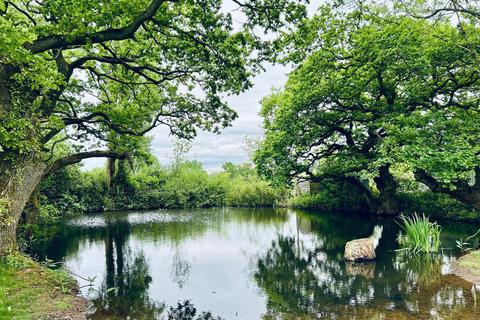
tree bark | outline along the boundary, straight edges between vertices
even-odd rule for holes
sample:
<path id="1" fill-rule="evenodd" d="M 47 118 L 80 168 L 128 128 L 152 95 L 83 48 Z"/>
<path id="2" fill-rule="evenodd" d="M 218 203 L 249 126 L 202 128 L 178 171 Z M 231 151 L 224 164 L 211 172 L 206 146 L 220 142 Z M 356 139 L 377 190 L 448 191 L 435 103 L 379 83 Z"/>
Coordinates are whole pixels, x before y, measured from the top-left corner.
<path id="1" fill-rule="evenodd" d="M 109 189 L 112 185 L 112 182 L 114 178 L 115 174 L 116 163 L 116 159 L 114 158 L 108 158 L 107 161 L 107 185 Z"/>
<path id="2" fill-rule="evenodd" d="M 379 177 L 373 178 L 380 193 L 377 204 L 376 213 L 382 215 L 396 215 L 400 213 L 400 206 L 399 201 L 397 195 L 397 183 L 392 175 L 389 170 L 390 165 L 384 165 L 379 168 Z"/>
<path id="3" fill-rule="evenodd" d="M 455 189 L 451 189 L 447 187 L 442 186 L 434 177 L 430 175 L 425 171 L 421 169 L 417 169 L 414 174 L 416 180 L 426 185 L 433 192 L 444 193 L 449 195 L 455 199 L 475 210 L 480 211 L 480 167 L 475 168 L 475 182 L 473 185 L 469 185 L 466 181 L 458 181 L 454 183 Z"/>
<path id="4" fill-rule="evenodd" d="M 16 234 L 17 226 L 24 208 L 32 193 L 38 185 L 45 173 L 47 167 L 45 163 L 30 159 L 17 164 L 9 170 L 3 170 L 0 173 L 0 198 L 1 202 L 0 207 L 0 255 L 1 255 L 16 249 Z"/>
<path id="5" fill-rule="evenodd" d="M 39 213 L 40 207 L 40 189 L 38 184 L 37 186 L 32 193 L 23 211 L 22 216 L 22 223 L 30 224 L 34 224 L 35 223 Z"/>

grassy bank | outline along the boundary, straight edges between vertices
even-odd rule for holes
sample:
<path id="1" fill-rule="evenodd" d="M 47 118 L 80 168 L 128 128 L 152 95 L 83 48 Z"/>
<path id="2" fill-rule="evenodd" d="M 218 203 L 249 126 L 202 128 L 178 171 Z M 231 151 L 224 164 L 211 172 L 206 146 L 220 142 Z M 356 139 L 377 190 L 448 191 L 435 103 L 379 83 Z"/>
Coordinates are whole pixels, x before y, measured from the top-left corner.
<path id="1" fill-rule="evenodd" d="M 459 266 L 468 270 L 474 274 L 480 277 L 480 251 L 475 251 L 466 255 L 459 260 Z"/>
<path id="2" fill-rule="evenodd" d="M 477 285 L 480 285 L 480 250 L 474 251 L 467 254 L 459 259 L 453 267 L 453 271 L 455 275 L 464 279 L 465 280 Z"/>
<path id="3" fill-rule="evenodd" d="M 0 259 L 0 319 L 25 320 L 62 319 L 66 318 L 74 320 L 84 319 L 85 304 L 83 300 L 74 293 L 76 282 L 65 270 L 52 270 L 40 265 L 27 257 L 15 254 Z"/>

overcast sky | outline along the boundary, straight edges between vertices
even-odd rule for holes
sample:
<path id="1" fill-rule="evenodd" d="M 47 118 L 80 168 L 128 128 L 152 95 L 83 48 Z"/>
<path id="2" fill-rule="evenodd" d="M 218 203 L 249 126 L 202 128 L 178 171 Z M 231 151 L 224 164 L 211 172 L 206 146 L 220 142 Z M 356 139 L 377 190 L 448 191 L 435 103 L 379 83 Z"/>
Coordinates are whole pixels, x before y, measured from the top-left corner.
<path id="1" fill-rule="evenodd" d="M 260 100 L 271 92 L 272 87 L 279 87 L 283 85 L 286 80 L 287 68 L 282 66 L 269 66 L 266 72 L 261 74 L 254 79 L 254 86 L 248 91 L 236 96 L 231 96 L 227 98 L 227 102 L 238 114 L 238 118 L 233 122 L 232 126 L 222 130 L 220 134 L 204 132 L 200 132 L 192 143 L 192 147 L 187 158 L 197 160 L 203 163 L 204 168 L 210 171 L 214 171 L 220 168 L 223 163 L 230 161 L 236 163 L 241 163 L 247 161 L 248 157 L 245 147 L 245 137 L 257 138 L 263 136 L 262 123 L 262 119 L 258 114 L 260 110 Z M 153 132 L 152 151 L 162 164 L 166 164 L 170 161 L 172 150 L 173 138 L 169 136 L 167 128 L 158 128 Z"/>
<path id="2" fill-rule="evenodd" d="M 187 157 L 201 162 L 206 170 L 212 172 L 220 169 L 223 163 L 228 162 L 241 163 L 248 160 L 248 155 L 245 149 L 245 141 L 246 137 L 258 138 L 263 136 L 262 119 L 259 115 L 261 99 L 270 94 L 273 88 L 281 88 L 286 81 L 289 70 L 286 66 L 277 65 L 273 66 L 268 65 L 265 72 L 261 73 L 253 80 L 254 84 L 251 89 L 237 96 L 231 96 L 226 99 L 230 106 L 238 113 L 238 117 L 231 126 L 222 130 L 221 134 L 217 134 L 205 132 L 199 132 L 198 136 L 192 141 L 192 147 Z M 170 162 L 174 140 L 169 134 L 168 129 L 159 127 L 152 131 L 151 135 L 153 139 L 151 146 L 151 150 L 161 163 L 166 165 Z M 84 160 L 84 168 L 88 169 L 103 165 L 105 160 L 96 159 Z M 314 12 L 320 1 L 311 1 L 309 8 L 309 14 Z M 237 11 L 231 11 L 235 21 L 239 22 L 243 18 L 238 16 Z M 226 10 L 232 9 L 227 7 Z"/>

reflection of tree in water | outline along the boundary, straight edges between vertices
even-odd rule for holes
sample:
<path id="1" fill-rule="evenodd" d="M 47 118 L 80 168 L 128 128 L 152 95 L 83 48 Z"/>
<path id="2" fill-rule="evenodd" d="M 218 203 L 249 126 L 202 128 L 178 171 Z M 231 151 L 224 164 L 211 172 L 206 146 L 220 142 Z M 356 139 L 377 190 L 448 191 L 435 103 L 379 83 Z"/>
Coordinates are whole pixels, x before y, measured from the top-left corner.
<path id="1" fill-rule="evenodd" d="M 474 309 L 468 284 L 454 277 L 443 276 L 442 281 L 434 281 L 441 276 L 441 262 L 432 258 L 427 261 L 402 260 L 402 256 L 391 253 L 375 264 L 348 265 L 341 259 L 329 257 L 321 248 L 308 248 L 291 237 L 278 236 L 269 249 L 258 261 L 255 279 L 258 285 L 267 294 L 267 310 L 266 319 L 276 319 L 293 315 L 308 318 L 322 318 L 349 319 L 354 315 L 365 317 L 385 316 L 389 318 L 402 319 L 413 312 L 420 319 L 430 319 L 432 314 L 443 316 L 463 315 L 463 319 L 478 319 Z M 433 281 L 427 281 L 429 274 Z"/>
<path id="2" fill-rule="evenodd" d="M 159 303 L 150 298 L 148 290 L 153 279 L 150 275 L 148 264 L 142 251 L 136 252 L 131 260 L 132 253 L 127 244 L 131 230 L 131 226 L 126 219 L 117 219 L 113 222 L 108 220 L 104 235 L 106 267 L 106 273 L 103 284 L 97 291 L 97 296 L 92 300 L 94 312 L 90 316 L 91 320 L 118 319 L 131 319 L 144 320 L 161 319 L 176 320 L 221 320 L 220 316 L 216 318 L 209 312 L 199 312 L 189 300 L 185 301 L 169 308 L 167 312 L 164 303 Z M 190 267 L 189 263 L 181 258 L 181 253 L 177 252 L 172 272 L 178 280 L 179 286 L 185 283 Z"/>
<path id="3" fill-rule="evenodd" d="M 202 312 L 198 315 L 198 311 L 192 303 L 188 300 L 181 303 L 178 303 L 176 307 L 170 307 L 167 317 L 168 320 L 225 320 L 220 317 L 215 317 L 209 312 Z"/>
<path id="4" fill-rule="evenodd" d="M 191 268 L 191 263 L 183 257 L 182 252 L 177 248 L 173 257 L 170 276 L 172 280 L 177 284 L 179 288 L 183 288 L 186 283 L 188 279 Z"/>
<path id="5" fill-rule="evenodd" d="M 164 305 L 151 300 L 148 294 L 148 289 L 152 279 L 149 273 L 149 268 L 142 251 L 136 254 L 132 260 L 127 258 L 132 254 L 126 254 L 125 250 L 128 250 L 126 245 L 130 230 L 130 226 L 126 220 L 107 223 L 105 238 L 104 237 L 105 247 L 106 271 L 104 282 L 98 292 L 98 296 L 92 299 L 94 310 L 95 310 L 90 319 L 125 319 L 129 317 L 133 319 L 156 319 L 160 316 L 164 309 Z"/>

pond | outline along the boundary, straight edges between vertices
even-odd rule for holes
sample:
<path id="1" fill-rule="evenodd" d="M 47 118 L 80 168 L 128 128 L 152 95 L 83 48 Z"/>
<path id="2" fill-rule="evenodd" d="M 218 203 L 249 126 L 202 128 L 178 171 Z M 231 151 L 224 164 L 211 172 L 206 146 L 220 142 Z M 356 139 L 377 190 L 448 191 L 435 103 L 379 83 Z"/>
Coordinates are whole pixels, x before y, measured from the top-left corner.
<path id="1" fill-rule="evenodd" d="M 480 319 L 480 304 L 477 308 L 471 285 L 451 274 L 451 266 L 457 255 L 454 241 L 473 233 L 476 227 L 452 222 L 442 223 L 442 238 L 443 254 L 434 256 L 411 256 L 395 251 L 398 226 L 394 219 L 359 215 L 296 211 L 284 209 L 246 209 L 220 208 L 216 209 L 170 210 L 102 213 L 69 218 L 56 226 L 56 235 L 52 241 L 34 249 L 38 258 L 64 262 L 76 276 L 81 288 L 81 293 L 91 301 L 91 319 L 166 319 L 194 307 L 198 314 L 209 311 L 215 318 L 232 319 L 412 319 Z M 384 225 L 383 236 L 377 249 L 377 262 L 350 265 L 343 261 L 344 244 L 351 239 L 369 236 L 375 225 Z M 184 315 L 177 318 L 191 319 Z"/>

